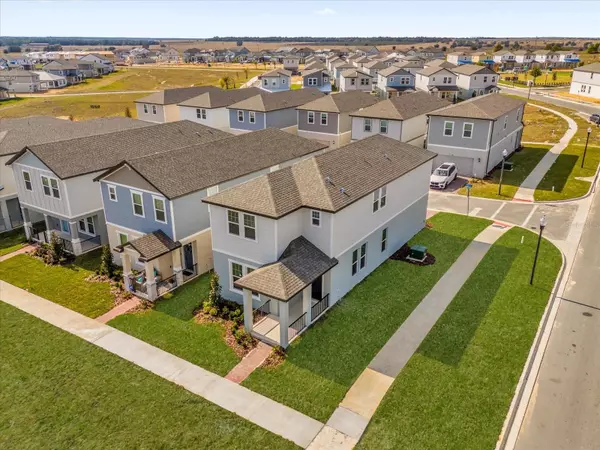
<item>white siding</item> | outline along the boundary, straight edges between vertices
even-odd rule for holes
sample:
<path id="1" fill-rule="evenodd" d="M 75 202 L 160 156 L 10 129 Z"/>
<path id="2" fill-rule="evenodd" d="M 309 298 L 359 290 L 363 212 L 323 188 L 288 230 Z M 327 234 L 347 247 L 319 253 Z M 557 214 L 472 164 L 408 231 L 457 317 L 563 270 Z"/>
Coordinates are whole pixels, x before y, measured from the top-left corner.
<path id="1" fill-rule="evenodd" d="M 197 118 L 197 109 L 202 109 L 200 108 L 184 106 L 179 106 L 180 116 L 180 120 L 189 120 L 195 122 L 214 128 L 220 129 L 225 131 L 229 129 L 229 111 L 225 108 L 206 109 L 206 119 Z"/>
<path id="2" fill-rule="evenodd" d="M 95 173 L 68 179 L 64 181 L 67 192 L 71 218 L 89 212 L 103 209 L 100 187 L 100 183 L 95 182 L 92 180 L 102 172 Z"/>
<path id="3" fill-rule="evenodd" d="M 366 138 L 376 134 L 380 134 L 380 119 L 371 118 L 371 132 L 364 131 L 364 123 L 365 119 L 362 117 L 352 117 L 352 140 L 358 140 Z M 400 141 L 402 131 L 403 123 L 402 121 L 388 120 L 388 133 L 383 135 Z"/>

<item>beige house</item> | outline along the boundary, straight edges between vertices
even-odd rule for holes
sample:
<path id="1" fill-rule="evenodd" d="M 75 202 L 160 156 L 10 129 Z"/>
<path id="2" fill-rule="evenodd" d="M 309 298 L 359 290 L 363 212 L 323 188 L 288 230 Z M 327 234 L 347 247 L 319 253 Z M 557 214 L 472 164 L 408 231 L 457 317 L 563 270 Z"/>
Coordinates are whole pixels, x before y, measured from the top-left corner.
<path id="1" fill-rule="evenodd" d="M 190 99 L 210 91 L 218 91 L 222 90 L 214 86 L 202 86 L 198 87 L 193 87 L 169 89 L 154 93 L 135 101 L 136 105 L 137 119 L 148 122 L 161 123 L 171 122 L 180 120 L 180 111 L 178 104 L 182 103 Z"/>

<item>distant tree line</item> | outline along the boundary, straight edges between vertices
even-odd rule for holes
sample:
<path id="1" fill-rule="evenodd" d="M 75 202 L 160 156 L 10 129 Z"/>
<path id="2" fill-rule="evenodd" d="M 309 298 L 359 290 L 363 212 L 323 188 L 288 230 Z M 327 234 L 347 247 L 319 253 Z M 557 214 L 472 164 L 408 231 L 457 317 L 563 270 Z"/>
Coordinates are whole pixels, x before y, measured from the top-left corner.
<path id="1" fill-rule="evenodd" d="M 310 43 L 314 45 L 379 45 L 402 44 L 431 43 L 441 42 L 449 44 L 453 41 L 453 38 L 441 37 L 424 37 L 420 36 L 412 37 L 384 37 L 384 36 L 364 38 L 365 37 L 320 37 L 306 36 L 290 37 L 280 36 L 262 37 L 240 36 L 216 36 L 205 41 L 228 42 L 280 42 L 284 43 L 289 42 L 303 42 Z"/>
<path id="2" fill-rule="evenodd" d="M 125 46 L 158 45 L 159 41 L 155 39 L 145 38 L 128 38 L 74 37 L 32 37 L 26 36 L 14 37 L 0 36 L 0 46 L 15 46 L 26 47 L 28 43 L 37 42 L 42 42 L 47 43 L 51 46 L 117 46 Z"/>

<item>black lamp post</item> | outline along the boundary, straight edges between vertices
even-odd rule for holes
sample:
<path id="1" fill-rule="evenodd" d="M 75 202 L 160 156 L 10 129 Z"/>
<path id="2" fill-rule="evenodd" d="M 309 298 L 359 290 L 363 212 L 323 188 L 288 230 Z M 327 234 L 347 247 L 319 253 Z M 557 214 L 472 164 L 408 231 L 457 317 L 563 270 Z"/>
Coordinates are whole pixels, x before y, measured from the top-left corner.
<path id="1" fill-rule="evenodd" d="M 537 245 L 531 275 L 529 284 L 532 285 L 533 283 L 534 276 L 540 247 L 543 231 L 547 223 L 547 220 L 545 215 L 540 218 L 540 228 Z"/>
<path id="2" fill-rule="evenodd" d="M 498 195 L 499 196 L 501 195 L 501 191 L 503 178 L 504 167 L 506 158 L 508 155 L 508 153 L 506 149 L 504 149 L 502 153 L 503 159 L 502 158 L 501 174 L 499 182 Z"/>
<path id="3" fill-rule="evenodd" d="M 586 142 L 584 150 L 583 159 L 582 157 L 581 169 L 582 167 L 583 169 L 585 160 L 587 149 L 588 144 L 591 132 L 592 132 L 592 128 L 590 127 L 588 127 L 587 132 Z"/>

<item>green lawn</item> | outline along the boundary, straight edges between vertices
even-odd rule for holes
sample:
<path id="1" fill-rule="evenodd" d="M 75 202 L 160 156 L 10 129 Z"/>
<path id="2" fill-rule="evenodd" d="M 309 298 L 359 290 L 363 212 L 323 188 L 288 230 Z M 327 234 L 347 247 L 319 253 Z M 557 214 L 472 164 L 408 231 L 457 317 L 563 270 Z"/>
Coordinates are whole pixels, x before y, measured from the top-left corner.
<path id="1" fill-rule="evenodd" d="M 523 118 L 524 125 L 522 141 L 529 142 L 540 142 L 557 143 L 562 137 L 568 129 L 568 124 L 566 120 L 551 112 L 529 104 L 525 106 Z"/>
<path id="2" fill-rule="evenodd" d="M 223 449 L 293 449 L 295 445 L 163 379 L 97 347 L 22 312 L 4 303 L 0 302 L 0 390 L 0 448 L 13 449 L 55 448 L 108 449 L 181 449 L 190 448 Z"/>
<path id="3" fill-rule="evenodd" d="M 218 324 L 198 324 L 193 319 L 193 312 L 208 295 L 209 285 L 209 275 L 205 274 L 197 279 L 188 283 L 157 301 L 152 309 L 141 312 L 122 315 L 109 322 L 110 325 L 184 359 L 220 375 L 225 375 L 241 360 L 224 341 L 224 328 Z"/>
<path id="4" fill-rule="evenodd" d="M 421 267 L 398 261 L 388 260 L 361 282 L 322 318 L 289 347 L 287 360 L 277 368 L 257 369 L 243 384 L 247 387 L 319 420 L 327 421 L 349 388 L 381 348 L 458 257 L 476 235 L 492 222 L 486 220 L 448 214 L 438 213 L 431 220 L 434 228 L 421 230 L 410 242 L 424 244 L 437 259 L 434 265 Z"/>
<path id="5" fill-rule="evenodd" d="M 23 227 L 0 234 L 0 256 L 2 256 L 17 250 L 21 248 L 26 242 L 26 238 Z"/>
<path id="6" fill-rule="evenodd" d="M 98 317 L 112 308 L 114 304 L 114 300 L 107 283 L 92 283 L 84 280 L 99 266 L 100 251 L 94 251 L 77 258 L 73 264 L 62 266 L 47 266 L 41 261 L 28 255 L 18 255 L 0 263 L 0 279 L 49 300 L 92 318 Z"/>
<path id="7" fill-rule="evenodd" d="M 543 240 L 534 286 L 528 284 L 537 238 L 536 234 L 513 227 L 490 250 L 396 379 L 375 414 L 357 448 L 362 449 L 389 449 L 404 448 L 427 449 L 494 449 L 554 282 L 561 265 L 560 252 L 548 241 Z M 526 237 L 524 244 L 520 244 L 522 235 Z"/>
<path id="8" fill-rule="evenodd" d="M 473 186 L 471 190 L 471 196 L 505 200 L 513 198 L 519 187 L 526 178 L 548 151 L 551 146 L 545 146 L 527 145 L 522 151 L 514 153 L 509 160 L 514 162 L 514 167 L 512 171 L 504 171 L 501 195 L 498 195 L 498 187 L 501 171 L 497 169 L 492 172 L 488 179 L 482 180 L 476 179 L 470 180 Z M 459 194 L 466 195 L 466 188 L 462 187 L 458 192 Z"/>

